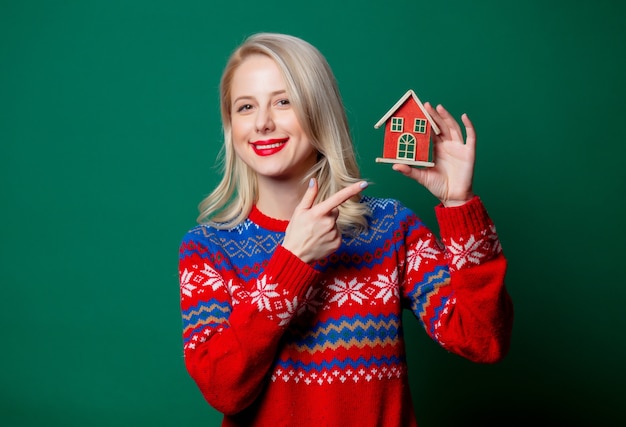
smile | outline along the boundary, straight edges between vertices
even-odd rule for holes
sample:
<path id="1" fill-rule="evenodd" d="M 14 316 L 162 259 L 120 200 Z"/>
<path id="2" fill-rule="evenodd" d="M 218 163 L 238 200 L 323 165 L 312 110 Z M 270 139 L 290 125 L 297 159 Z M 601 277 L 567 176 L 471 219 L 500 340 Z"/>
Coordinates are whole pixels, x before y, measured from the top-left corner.
<path id="1" fill-rule="evenodd" d="M 286 145 L 288 138 L 283 138 L 281 139 L 273 139 L 264 141 L 260 141 L 252 142 L 251 144 L 256 154 L 260 156 L 267 156 L 272 155 L 282 150 Z"/>

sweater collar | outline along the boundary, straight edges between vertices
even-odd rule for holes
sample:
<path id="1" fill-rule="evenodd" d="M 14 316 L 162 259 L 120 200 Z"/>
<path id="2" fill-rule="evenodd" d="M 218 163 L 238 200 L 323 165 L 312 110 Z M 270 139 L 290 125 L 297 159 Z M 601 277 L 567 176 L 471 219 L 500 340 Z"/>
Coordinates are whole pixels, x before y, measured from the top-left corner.
<path id="1" fill-rule="evenodd" d="M 248 218 L 254 223 L 265 229 L 276 232 L 285 232 L 289 223 L 289 220 L 281 220 L 269 217 L 264 214 L 254 205 L 253 205 L 250 213 Z"/>

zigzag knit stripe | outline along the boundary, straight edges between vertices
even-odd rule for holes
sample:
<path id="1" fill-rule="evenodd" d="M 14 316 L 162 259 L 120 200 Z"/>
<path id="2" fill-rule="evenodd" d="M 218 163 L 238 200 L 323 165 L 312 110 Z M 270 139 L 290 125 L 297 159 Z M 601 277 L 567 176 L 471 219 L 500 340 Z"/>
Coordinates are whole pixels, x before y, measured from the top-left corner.
<path id="1" fill-rule="evenodd" d="M 322 352 L 329 350 L 335 350 L 339 349 L 348 350 L 351 348 L 358 348 L 362 350 L 367 347 L 370 348 L 378 346 L 396 346 L 399 342 L 397 335 L 396 337 L 374 338 L 376 339 L 364 338 L 353 338 L 347 339 L 343 338 L 328 342 L 317 343 L 314 345 L 292 346 L 287 345 L 287 348 L 293 348 L 299 352 L 307 352 L 311 353 Z"/>
<path id="2" fill-rule="evenodd" d="M 436 327 L 435 326 L 437 321 L 441 318 L 442 312 L 445 308 L 446 304 L 451 297 L 451 295 L 436 295 L 440 298 L 436 298 L 439 300 L 437 304 L 433 306 L 433 314 L 430 318 L 427 326 L 431 336 L 434 336 Z"/>
<path id="3" fill-rule="evenodd" d="M 399 342 L 400 332 L 400 321 L 396 315 L 386 316 L 382 315 L 376 316 L 371 315 L 363 316 L 356 315 L 352 317 L 344 316 L 338 319 L 332 319 L 318 324 L 306 336 L 287 336 L 287 347 L 299 352 L 316 352 L 331 349 L 357 347 L 359 348 L 390 345 L 394 345 Z"/>
<path id="4" fill-rule="evenodd" d="M 439 288 L 448 284 L 449 284 L 450 278 L 449 270 L 447 266 L 438 266 L 431 272 L 425 274 L 422 281 L 415 283 L 414 287 L 408 292 L 409 297 L 413 300 L 412 311 L 422 319 L 423 319 L 431 303 L 431 297 L 438 292 Z M 425 299 L 421 296 L 425 294 Z"/>
<path id="5" fill-rule="evenodd" d="M 198 332 L 207 327 L 216 327 L 223 324 L 229 316 L 231 311 L 230 304 L 213 299 L 206 301 L 202 301 L 197 305 L 182 311 L 183 327 L 183 335 L 185 343 L 190 340 L 193 335 Z"/>
<path id="6" fill-rule="evenodd" d="M 391 356 L 365 358 L 361 355 L 357 360 L 349 357 L 343 359 L 335 358 L 317 363 L 313 362 L 305 363 L 299 360 L 294 360 L 290 358 L 285 360 L 278 360 L 276 366 L 285 370 L 290 369 L 301 370 L 305 372 L 329 370 L 337 369 L 340 370 L 364 368 L 379 367 L 405 364 L 405 357 Z"/>
<path id="7" fill-rule="evenodd" d="M 215 299 L 211 299 L 206 301 L 199 301 L 197 305 L 188 307 L 188 308 L 182 310 L 182 317 L 184 321 L 189 322 L 193 321 L 199 316 L 203 313 L 207 312 L 211 314 L 219 313 L 222 318 L 224 314 L 228 315 L 231 311 L 231 307 L 228 302 L 222 301 Z"/>

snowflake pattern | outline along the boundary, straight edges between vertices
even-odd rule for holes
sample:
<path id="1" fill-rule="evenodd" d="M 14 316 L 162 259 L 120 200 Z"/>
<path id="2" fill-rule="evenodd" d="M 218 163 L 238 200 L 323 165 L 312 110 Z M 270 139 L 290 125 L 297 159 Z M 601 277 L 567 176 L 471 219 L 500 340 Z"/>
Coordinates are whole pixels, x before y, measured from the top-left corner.
<path id="1" fill-rule="evenodd" d="M 247 292 L 242 288 L 242 286 L 235 282 L 231 279 L 227 284 L 226 287 L 231 298 L 231 303 L 233 307 L 241 302 L 240 301 L 245 299 L 249 296 Z"/>
<path id="2" fill-rule="evenodd" d="M 476 239 L 472 234 L 467 240 L 463 241 L 462 238 L 458 243 L 452 239 L 447 247 L 452 259 L 450 260 L 451 266 L 458 270 L 468 263 L 479 264 L 486 254 L 482 249 L 483 243 L 484 243 L 482 239 Z"/>
<path id="3" fill-rule="evenodd" d="M 488 240 L 493 243 L 491 249 L 491 250 L 494 254 L 498 254 L 502 252 L 502 249 L 500 241 L 497 235 L 495 225 L 491 224 L 489 228 L 488 234 L 487 237 Z"/>
<path id="4" fill-rule="evenodd" d="M 211 286 L 212 290 L 216 291 L 225 284 L 224 283 L 221 277 L 218 272 L 205 262 L 204 267 L 200 273 L 204 275 L 206 279 L 202 285 L 203 287 L 207 286 Z"/>
<path id="5" fill-rule="evenodd" d="M 335 295 L 331 298 L 329 302 L 337 302 L 339 307 L 349 300 L 356 302 L 362 306 L 364 300 L 369 298 L 360 290 L 364 287 L 365 283 L 359 283 L 356 277 L 348 282 L 335 278 L 334 283 L 328 286 L 329 290 L 335 291 Z"/>
<path id="6" fill-rule="evenodd" d="M 323 302 L 320 297 L 321 291 L 320 293 L 321 287 L 313 286 L 308 289 L 298 309 L 297 314 L 300 315 L 307 313 L 316 314 Z"/>
<path id="7" fill-rule="evenodd" d="M 285 305 L 286 310 L 282 313 L 278 313 L 277 316 L 280 320 L 279 326 L 286 326 L 294 316 L 297 310 L 298 306 L 298 301 L 297 296 L 291 301 L 285 299 Z"/>
<path id="8" fill-rule="evenodd" d="M 397 270 L 394 270 L 391 275 L 387 276 L 378 274 L 378 280 L 371 282 L 380 289 L 376 297 L 377 298 L 382 299 L 384 303 L 387 303 L 392 297 L 399 298 L 398 279 L 398 274 Z"/>
<path id="9" fill-rule="evenodd" d="M 283 291 L 284 299 L 279 299 L 280 295 L 277 291 L 278 284 L 268 282 L 269 279 L 264 274 L 256 283 L 255 290 L 251 293 L 245 290 L 244 286 L 231 280 L 225 285 L 231 298 L 232 307 L 248 299 L 252 304 L 256 304 L 260 311 L 267 311 L 267 317 L 272 320 L 279 319 L 279 326 L 284 326 L 288 325 L 293 317 L 301 310 L 299 301 L 297 295 L 289 301 L 289 292 Z"/>
<path id="10" fill-rule="evenodd" d="M 421 264 L 424 259 L 429 259 L 436 260 L 441 251 L 432 245 L 433 239 L 424 240 L 420 239 L 407 253 L 407 271 L 418 271 Z"/>
<path id="11" fill-rule="evenodd" d="M 191 281 L 193 277 L 193 273 L 185 268 L 185 269 L 181 275 L 180 279 L 180 283 L 181 295 L 187 297 L 191 297 L 193 292 L 197 287 L 192 284 Z"/>
<path id="12" fill-rule="evenodd" d="M 267 276 L 263 275 L 256 283 L 256 289 L 249 295 L 252 299 L 252 303 L 256 303 L 260 311 L 266 310 L 272 312 L 270 300 L 278 297 L 281 295 L 275 291 L 278 285 L 273 283 L 267 283 Z"/>

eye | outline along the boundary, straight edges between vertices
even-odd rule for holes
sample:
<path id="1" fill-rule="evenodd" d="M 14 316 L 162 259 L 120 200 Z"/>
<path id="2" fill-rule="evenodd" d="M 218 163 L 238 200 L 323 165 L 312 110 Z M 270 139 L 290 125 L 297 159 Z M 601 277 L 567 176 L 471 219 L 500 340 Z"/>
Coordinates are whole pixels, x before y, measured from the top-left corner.
<path id="1" fill-rule="evenodd" d="M 251 104 L 243 104 L 238 107 L 237 107 L 236 111 L 239 112 L 243 112 L 251 110 L 253 108 Z"/>
<path id="2" fill-rule="evenodd" d="M 279 106 L 286 106 L 290 105 L 290 101 L 289 100 L 285 98 L 286 99 L 279 99 L 276 104 Z"/>

